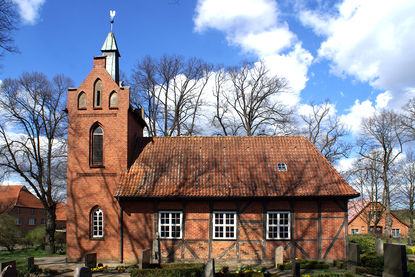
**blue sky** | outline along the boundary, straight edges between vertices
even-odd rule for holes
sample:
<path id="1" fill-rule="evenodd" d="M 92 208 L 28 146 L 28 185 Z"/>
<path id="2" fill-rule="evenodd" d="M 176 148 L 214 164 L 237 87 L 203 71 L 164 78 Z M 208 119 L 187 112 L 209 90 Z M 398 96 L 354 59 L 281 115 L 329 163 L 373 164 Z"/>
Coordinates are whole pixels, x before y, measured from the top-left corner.
<path id="1" fill-rule="evenodd" d="M 132 69 L 139 59 L 147 55 L 158 57 L 164 54 L 176 54 L 188 57 L 197 57 L 214 64 L 235 65 L 244 60 L 253 61 L 264 60 L 272 72 L 288 79 L 293 92 L 292 97 L 286 102 L 304 111 L 311 100 L 316 103 L 329 99 L 333 104 L 336 112 L 355 134 L 360 120 L 382 108 L 399 109 L 415 93 L 415 16 L 415 0 L 388 1 L 380 0 L 301 1 L 247 0 L 203 0 L 195 1 L 185 0 L 125 1 L 35 0 L 12 0 L 18 5 L 22 21 L 20 28 L 15 34 L 15 42 L 21 53 L 15 54 L 8 53 L 1 59 L 0 80 L 10 77 L 15 78 L 23 72 L 40 71 L 51 77 L 59 72 L 73 78 L 77 87 L 92 68 L 92 57 L 100 54 L 100 49 L 110 28 L 109 19 L 109 10 L 116 10 L 114 30 L 121 55 L 120 63 L 121 69 L 126 75 L 130 75 Z"/>

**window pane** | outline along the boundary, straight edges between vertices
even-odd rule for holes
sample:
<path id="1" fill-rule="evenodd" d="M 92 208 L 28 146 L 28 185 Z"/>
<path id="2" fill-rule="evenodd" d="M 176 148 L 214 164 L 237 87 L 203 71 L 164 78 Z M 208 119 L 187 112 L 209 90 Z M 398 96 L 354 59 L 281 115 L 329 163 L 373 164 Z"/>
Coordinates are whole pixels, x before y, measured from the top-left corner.
<path id="1" fill-rule="evenodd" d="M 110 107 L 118 107 L 118 94 L 115 92 L 113 92 L 110 97 Z"/>
<path id="2" fill-rule="evenodd" d="M 92 152 L 93 164 L 102 164 L 103 160 L 103 135 L 101 134 L 95 134 L 95 132 L 94 131 L 93 140 L 93 150 Z"/>

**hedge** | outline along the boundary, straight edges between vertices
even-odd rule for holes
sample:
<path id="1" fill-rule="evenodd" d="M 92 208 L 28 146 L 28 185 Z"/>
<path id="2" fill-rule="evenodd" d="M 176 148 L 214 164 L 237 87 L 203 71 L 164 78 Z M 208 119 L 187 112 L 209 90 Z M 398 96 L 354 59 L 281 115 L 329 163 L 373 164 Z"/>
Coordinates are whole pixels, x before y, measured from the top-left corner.
<path id="1" fill-rule="evenodd" d="M 161 276 L 170 277 L 201 277 L 203 273 L 205 264 L 177 264 L 171 263 L 173 264 L 166 264 L 162 265 L 162 268 L 142 269 L 134 269 L 131 273 L 130 277 L 163 277 Z"/>

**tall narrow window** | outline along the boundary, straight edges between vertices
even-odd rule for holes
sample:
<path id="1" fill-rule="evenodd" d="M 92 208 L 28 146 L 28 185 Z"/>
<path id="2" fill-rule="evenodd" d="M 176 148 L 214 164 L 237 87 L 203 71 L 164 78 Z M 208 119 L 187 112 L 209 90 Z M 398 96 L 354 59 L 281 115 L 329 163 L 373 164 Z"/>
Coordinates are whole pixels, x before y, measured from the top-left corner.
<path id="1" fill-rule="evenodd" d="M 103 163 L 103 134 L 104 134 L 102 129 L 99 125 L 93 130 L 92 137 L 92 144 L 91 142 L 92 149 L 91 153 L 92 159 L 92 165 L 102 165 Z"/>
<path id="2" fill-rule="evenodd" d="M 100 108 L 102 105 L 102 81 L 98 79 L 95 83 L 94 88 L 94 107 L 96 108 Z"/>
<path id="3" fill-rule="evenodd" d="M 118 93 L 114 91 L 114 92 L 111 93 L 109 100 L 109 107 L 112 108 L 117 108 L 118 106 Z"/>
<path id="4" fill-rule="evenodd" d="M 91 221 L 92 229 L 92 237 L 95 238 L 102 238 L 103 236 L 103 213 L 101 209 L 97 208 L 95 208 L 92 213 L 92 219 L 91 217 L 92 223 Z"/>
<path id="5" fill-rule="evenodd" d="M 81 92 L 78 97 L 78 109 L 86 109 L 87 99 L 86 94 L 85 92 Z"/>

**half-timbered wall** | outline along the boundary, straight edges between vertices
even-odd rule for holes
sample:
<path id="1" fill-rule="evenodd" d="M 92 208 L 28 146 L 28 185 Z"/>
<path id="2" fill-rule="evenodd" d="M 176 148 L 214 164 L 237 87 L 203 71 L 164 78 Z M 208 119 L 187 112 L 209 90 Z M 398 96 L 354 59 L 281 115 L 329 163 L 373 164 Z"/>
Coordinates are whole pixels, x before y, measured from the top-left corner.
<path id="1" fill-rule="evenodd" d="M 313 199 L 309 200 L 228 200 L 224 201 L 214 200 L 186 200 L 180 201 L 146 200 L 122 200 L 124 232 L 123 255 L 125 261 L 135 261 L 140 253 L 139 249 L 152 248 L 154 253 L 159 243 L 163 261 L 202 261 L 211 258 L 220 261 L 239 263 L 272 261 L 274 257 L 274 251 L 276 247 L 282 245 L 285 249 L 284 254 L 285 260 L 293 257 L 319 259 L 344 259 L 346 254 L 347 218 L 347 206 L 345 200 L 324 200 Z M 158 219 L 159 211 L 179 211 L 183 212 L 182 235 L 180 239 L 157 239 Z M 266 239 L 266 211 L 290 211 L 290 239 L 280 240 Z M 236 239 L 213 239 L 213 215 L 214 211 L 236 211 Z"/>

